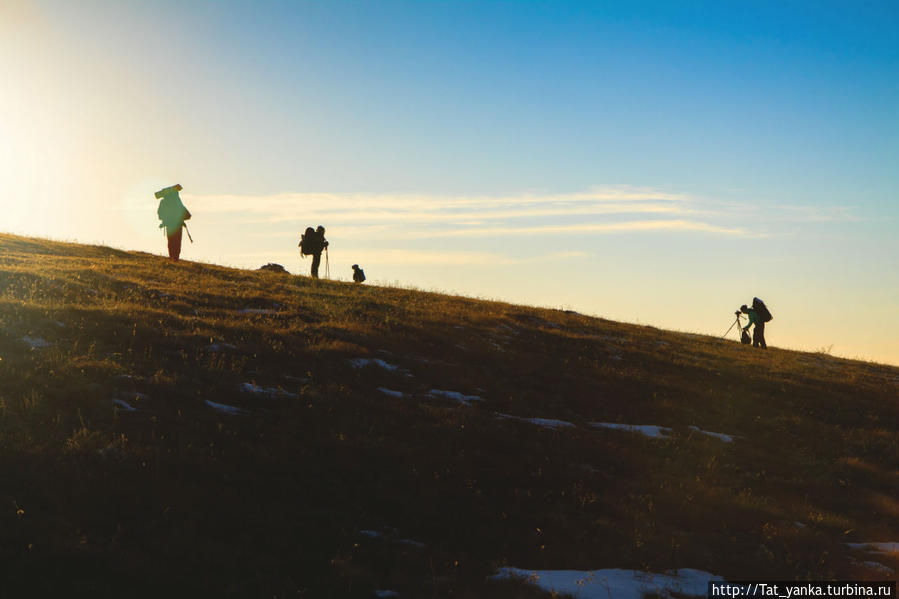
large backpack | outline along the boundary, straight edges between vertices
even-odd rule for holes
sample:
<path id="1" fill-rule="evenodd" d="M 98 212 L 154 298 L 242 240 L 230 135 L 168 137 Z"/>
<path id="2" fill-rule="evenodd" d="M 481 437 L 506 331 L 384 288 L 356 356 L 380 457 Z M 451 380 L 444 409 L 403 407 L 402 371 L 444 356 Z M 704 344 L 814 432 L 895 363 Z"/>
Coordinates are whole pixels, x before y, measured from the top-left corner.
<path id="1" fill-rule="evenodd" d="M 762 300 L 757 297 L 753 298 L 752 307 L 759 315 L 763 322 L 768 322 L 772 320 L 773 316 Z"/>
<path id="2" fill-rule="evenodd" d="M 301 235 L 301 239 L 299 245 L 302 255 L 310 255 L 315 253 L 320 243 L 318 239 L 318 235 L 312 227 L 307 227 L 303 235 Z"/>

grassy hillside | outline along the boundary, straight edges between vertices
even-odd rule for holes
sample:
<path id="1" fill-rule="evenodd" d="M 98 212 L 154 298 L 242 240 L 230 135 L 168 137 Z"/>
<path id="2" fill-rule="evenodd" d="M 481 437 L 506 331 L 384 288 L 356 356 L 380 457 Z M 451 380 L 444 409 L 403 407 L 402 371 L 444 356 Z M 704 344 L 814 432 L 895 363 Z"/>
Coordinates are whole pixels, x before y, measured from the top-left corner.
<path id="1" fill-rule="evenodd" d="M 174 264 L 152 255 L 0 235 L 0 568 L 0 596 L 370 597 L 387 588 L 404 597 L 536 597 L 542 594 L 523 583 L 488 580 L 502 566 L 535 569 L 628 568 L 655 572 L 690 567 L 734 579 L 885 579 L 899 566 L 897 553 L 873 555 L 848 543 L 899 541 L 899 368 L 777 349 L 762 352 L 729 341 L 607 321 L 572 313 L 392 288 L 362 286 L 185 262 Z M 595 423 L 663 426 L 671 429 L 660 439 Z M 769 342 L 777 344 L 776 320 L 768 329 Z"/>

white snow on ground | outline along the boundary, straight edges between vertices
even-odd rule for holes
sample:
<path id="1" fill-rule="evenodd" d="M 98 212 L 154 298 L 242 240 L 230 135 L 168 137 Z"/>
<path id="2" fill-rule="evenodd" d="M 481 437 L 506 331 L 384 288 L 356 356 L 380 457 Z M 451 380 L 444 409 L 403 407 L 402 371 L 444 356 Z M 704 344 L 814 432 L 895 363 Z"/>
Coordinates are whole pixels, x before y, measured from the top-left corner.
<path id="1" fill-rule="evenodd" d="M 350 365 L 355 368 L 362 368 L 369 365 L 375 365 L 381 368 L 392 372 L 403 373 L 407 372 L 405 369 L 376 358 L 357 358 L 349 360 Z"/>
<path id="2" fill-rule="evenodd" d="M 703 430 L 695 426 L 691 426 L 687 427 L 692 430 L 700 433 L 706 435 L 711 436 L 728 443 L 733 442 L 734 438 L 733 436 L 721 433 L 716 433 Z"/>
<path id="3" fill-rule="evenodd" d="M 30 346 L 31 350 L 35 350 L 42 349 L 52 346 L 53 344 L 41 338 L 36 337 L 24 336 L 22 339 L 23 342 Z"/>
<path id="4" fill-rule="evenodd" d="M 588 424 L 595 428 L 607 428 L 639 433 L 652 438 L 665 438 L 673 432 L 672 428 L 653 425 L 634 425 L 615 423 L 610 423 L 592 422 Z"/>
<path id="5" fill-rule="evenodd" d="M 497 413 L 497 416 L 502 419 L 510 419 L 535 424 L 539 426 L 556 430 L 560 428 L 574 427 L 575 425 L 569 422 L 560 420 L 539 418 L 525 418 L 501 413 Z"/>
<path id="6" fill-rule="evenodd" d="M 399 597 L 399 595 L 397 592 L 390 590 L 376 590 L 375 595 L 376 597 L 384 599 L 388 598 Z"/>
<path id="7" fill-rule="evenodd" d="M 400 391 L 391 390 L 383 387 L 378 387 L 377 390 L 382 393 L 391 397 L 400 398 L 404 397 L 404 393 Z"/>
<path id="8" fill-rule="evenodd" d="M 247 411 L 236 407 L 218 403 L 209 400 L 205 400 L 205 403 L 214 409 L 221 412 L 232 415 L 238 415 L 247 413 Z"/>
<path id="9" fill-rule="evenodd" d="M 257 309 L 247 308 L 236 311 L 240 314 L 263 314 L 270 315 L 279 314 L 280 312 L 276 310 L 270 309 Z"/>
<path id="10" fill-rule="evenodd" d="M 222 352 L 228 350 L 233 351 L 238 349 L 236 346 L 228 343 L 213 343 L 208 345 L 206 349 L 210 351 L 217 352 Z"/>
<path id="11" fill-rule="evenodd" d="M 463 405 L 470 406 L 473 401 L 483 402 L 485 400 L 479 396 L 473 395 L 466 395 L 459 392 L 446 390 L 434 389 L 430 389 L 428 395 L 442 397 L 454 400 Z"/>
<path id="12" fill-rule="evenodd" d="M 652 593 L 664 597 L 671 597 L 671 591 L 691 596 L 706 596 L 709 580 L 722 581 L 722 578 L 703 571 L 692 569 L 681 569 L 669 574 L 657 574 L 634 570 L 610 569 L 589 571 L 559 570 L 535 571 L 506 567 L 501 569 L 494 579 L 519 578 L 548 592 L 568 594 L 577 599 L 642 599 L 645 593 Z"/>
<path id="13" fill-rule="evenodd" d="M 896 571 L 892 568 L 878 562 L 866 561 L 867 562 L 862 562 L 862 564 L 874 570 L 882 572 L 886 574 L 894 574 Z"/>
<path id="14" fill-rule="evenodd" d="M 852 548 L 860 549 L 864 549 L 870 552 L 881 553 L 886 553 L 899 552 L 899 542 L 873 542 L 871 543 L 847 543 L 846 545 Z"/>
<path id="15" fill-rule="evenodd" d="M 274 396 L 289 398 L 299 398 L 297 394 L 288 392 L 282 389 L 276 388 L 267 388 L 256 385 L 252 383 L 242 383 L 241 390 L 245 392 L 261 395 Z"/>
<path id="16" fill-rule="evenodd" d="M 117 406 L 121 409 L 129 412 L 136 411 L 136 409 L 125 401 L 120 399 L 114 399 L 113 404 Z"/>

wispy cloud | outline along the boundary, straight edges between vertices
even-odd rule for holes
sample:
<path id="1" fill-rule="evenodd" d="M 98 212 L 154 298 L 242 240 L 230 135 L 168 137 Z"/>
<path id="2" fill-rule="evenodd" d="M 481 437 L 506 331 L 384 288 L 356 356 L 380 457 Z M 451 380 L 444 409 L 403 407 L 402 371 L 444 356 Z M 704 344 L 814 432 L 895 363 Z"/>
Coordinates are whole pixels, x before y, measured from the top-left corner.
<path id="1" fill-rule="evenodd" d="M 707 211 L 697 211 L 690 196 L 645 188 L 610 186 L 579 193 L 561 194 L 524 194 L 513 196 L 473 196 L 303 193 L 253 197 L 228 195 L 205 196 L 185 194 L 185 200 L 195 212 L 203 212 L 226 220 L 239 213 L 243 223 L 300 229 L 304 226 L 325 223 L 347 233 L 367 235 L 389 234 L 395 239 L 419 239 L 433 237 L 458 237 L 609 233 L 617 232 L 686 231 L 746 236 L 747 232 L 741 228 L 699 220 Z"/>
<path id="2" fill-rule="evenodd" d="M 265 196 L 207 195 L 182 194 L 186 201 L 190 201 L 193 205 L 219 213 L 238 212 L 250 217 L 289 218 L 297 214 L 324 213 L 328 214 L 343 213 L 348 217 L 355 215 L 400 214 L 404 216 L 421 214 L 470 213 L 473 209 L 481 219 L 484 213 L 500 211 L 505 214 L 525 209 L 538 210 L 585 210 L 584 205 L 609 207 L 617 204 L 618 211 L 628 207 L 637 211 L 639 204 L 654 203 L 658 206 L 687 202 L 689 196 L 648 189 L 623 186 L 608 186 L 585 192 L 566 194 L 523 194 L 512 196 L 453 196 L 434 194 L 380 194 L 288 193 Z"/>
<path id="3" fill-rule="evenodd" d="M 251 230 L 259 230 L 259 237 L 296 237 L 305 226 L 325 224 L 331 233 L 340 233 L 344 238 L 406 240 L 568 235 L 641 234 L 673 232 L 749 238 L 769 236 L 777 223 L 796 222 L 812 223 L 856 220 L 849 209 L 794 205 L 765 208 L 752 203 L 733 203 L 647 188 L 623 186 L 607 186 L 570 194 L 528 194 L 497 196 L 461 196 L 414 194 L 288 193 L 265 196 L 211 195 L 183 194 L 193 213 L 206 215 L 209 221 L 235 222 L 236 217 Z"/>
<path id="4" fill-rule="evenodd" d="M 582 224 L 506 227 L 484 227 L 438 231 L 400 233 L 401 238 L 414 239 L 436 237 L 474 237 L 528 235 L 544 235 L 635 232 L 654 231 L 692 231 L 745 237 L 756 236 L 741 228 L 719 226 L 707 223 L 682 220 L 645 220 L 613 223 L 586 223 Z"/>
<path id="5" fill-rule="evenodd" d="M 587 252 L 579 251 L 568 251 L 522 257 L 490 252 L 448 251 L 432 251 L 393 249 L 366 249 L 353 248 L 354 252 L 360 255 L 376 255 L 379 264 L 386 265 L 399 265 L 410 266 L 414 265 L 453 266 L 483 266 L 493 268 L 499 266 L 507 266 L 525 264 L 534 264 L 589 257 Z"/>

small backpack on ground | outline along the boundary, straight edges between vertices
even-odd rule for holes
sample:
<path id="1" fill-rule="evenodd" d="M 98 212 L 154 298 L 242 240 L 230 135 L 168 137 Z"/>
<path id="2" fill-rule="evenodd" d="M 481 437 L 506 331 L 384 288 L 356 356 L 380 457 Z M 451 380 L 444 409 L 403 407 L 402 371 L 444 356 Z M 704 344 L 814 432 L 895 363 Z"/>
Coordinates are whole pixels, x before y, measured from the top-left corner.
<path id="1" fill-rule="evenodd" d="M 750 344 L 751 342 L 751 338 L 747 331 L 743 330 L 741 332 L 741 343 L 744 344 Z"/>
<path id="2" fill-rule="evenodd" d="M 310 255 L 314 253 L 316 248 L 318 235 L 312 227 L 307 227 L 303 235 L 301 235 L 301 239 L 299 245 L 302 255 Z"/>
<path id="3" fill-rule="evenodd" d="M 267 271 L 284 274 L 282 273 L 289 273 L 282 265 L 275 263 L 267 263 L 257 270 L 263 271 Z"/>
<path id="4" fill-rule="evenodd" d="M 753 298 L 752 307 L 759 315 L 763 322 L 768 322 L 772 320 L 773 316 L 762 300 L 757 297 Z"/>

